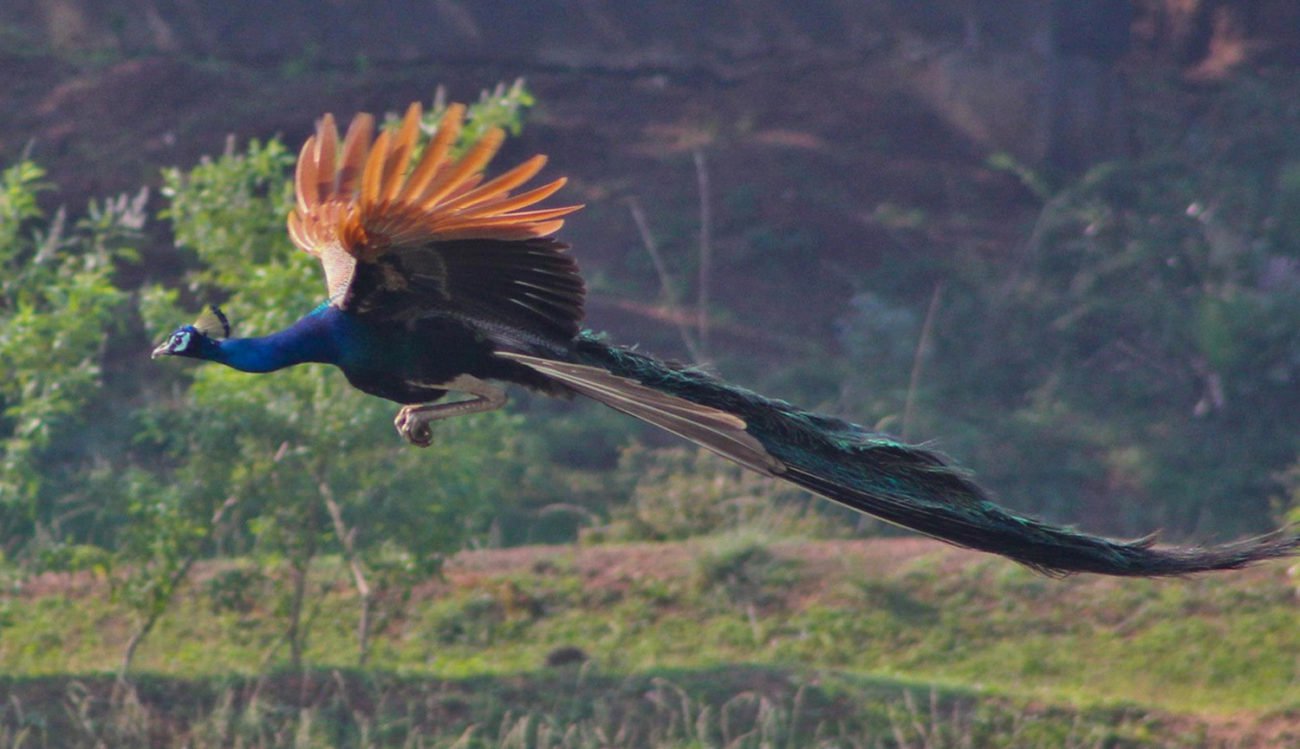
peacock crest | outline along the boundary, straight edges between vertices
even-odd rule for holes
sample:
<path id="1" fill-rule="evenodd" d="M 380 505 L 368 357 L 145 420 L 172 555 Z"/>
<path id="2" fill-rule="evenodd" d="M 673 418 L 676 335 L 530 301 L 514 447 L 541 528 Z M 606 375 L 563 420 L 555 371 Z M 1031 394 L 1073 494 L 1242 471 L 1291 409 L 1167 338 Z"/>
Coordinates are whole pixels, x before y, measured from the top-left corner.
<path id="1" fill-rule="evenodd" d="M 225 314 L 215 305 L 208 305 L 193 323 L 192 327 L 202 334 L 211 338 L 218 339 L 229 338 L 231 331 L 230 324 Z"/>

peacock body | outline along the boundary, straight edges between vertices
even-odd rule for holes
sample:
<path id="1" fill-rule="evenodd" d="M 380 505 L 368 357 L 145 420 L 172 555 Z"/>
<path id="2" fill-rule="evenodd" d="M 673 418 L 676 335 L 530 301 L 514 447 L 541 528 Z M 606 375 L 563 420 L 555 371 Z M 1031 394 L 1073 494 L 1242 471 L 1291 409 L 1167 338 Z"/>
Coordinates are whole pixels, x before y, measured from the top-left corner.
<path id="1" fill-rule="evenodd" d="M 322 262 L 328 299 L 287 329 L 261 338 L 230 338 L 227 320 L 214 308 L 174 332 L 153 353 L 210 360 L 248 372 L 267 372 L 307 362 L 333 364 L 361 391 L 403 404 L 394 422 L 400 434 L 415 445 L 431 443 L 430 421 L 503 406 L 506 396 L 493 382 L 507 382 L 557 396 L 582 395 L 670 431 L 759 473 L 792 482 L 841 504 L 957 545 L 1000 554 L 1048 573 L 1090 572 L 1130 576 L 1172 575 L 1235 567 L 1296 552 L 1300 539 L 1282 532 L 1210 548 L 1155 546 L 1150 538 L 1127 542 L 1101 538 L 1013 514 L 996 504 L 968 474 L 936 452 L 725 383 L 698 369 L 678 367 L 581 331 L 585 286 L 567 247 L 553 238 L 567 216 L 581 206 L 534 207 L 564 186 L 564 179 L 516 192 L 540 172 L 546 159 L 538 155 L 488 181 L 483 174 L 505 135 L 490 129 L 459 158 L 449 156 L 461 128 L 465 108 L 453 104 L 417 158 L 421 107 L 413 103 L 398 129 L 374 135 L 374 118 L 363 114 L 354 118 L 341 142 L 332 116 L 324 116 L 300 153 L 295 178 L 297 204 L 287 223 L 293 243 Z M 449 391 L 468 394 L 467 400 L 443 402 Z"/>

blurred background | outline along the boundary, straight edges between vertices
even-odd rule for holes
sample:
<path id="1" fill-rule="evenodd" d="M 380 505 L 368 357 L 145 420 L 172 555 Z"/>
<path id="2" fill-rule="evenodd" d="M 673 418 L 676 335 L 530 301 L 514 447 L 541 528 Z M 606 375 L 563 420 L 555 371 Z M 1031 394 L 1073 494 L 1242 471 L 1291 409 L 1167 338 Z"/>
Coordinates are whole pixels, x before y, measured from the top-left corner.
<path id="1" fill-rule="evenodd" d="M 412 609 L 455 551 L 544 544 L 658 542 L 762 531 L 718 554 L 743 569 L 675 568 L 694 546 L 656 564 L 732 590 L 732 615 L 765 659 L 837 662 L 841 655 L 772 653 L 764 585 L 791 587 L 788 569 L 752 565 L 776 544 L 806 542 L 793 557 L 846 554 L 854 539 L 896 538 L 889 556 L 916 561 L 945 550 L 735 471 L 600 407 L 515 396 L 510 411 L 439 424 L 430 451 L 406 449 L 391 429 L 392 406 L 353 393 L 339 374 L 309 368 L 262 377 L 146 359 L 151 345 L 208 303 L 222 303 L 240 335 L 264 334 L 310 310 L 324 294 L 319 269 L 284 237 L 292 158 L 320 114 L 398 113 L 411 101 L 475 101 L 478 120 L 513 130 L 498 165 L 546 152 L 549 174 L 569 176 L 566 199 L 587 204 L 562 230 L 589 283 L 588 326 L 663 356 L 706 366 L 732 382 L 939 448 L 970 469 L 1010 508 L 1101 533 L 1206 542 L 1263 532 L 1296 517 L 1300 479 L 1300 5 L 1290 0 L 754 0 L 716 3 L 462 0 L 405 1 L 5 0 L 0 7 L 0 372 L 0 562 L 13 593 L 0 606 L 0 659 L 14 675 L 127 669 L 157 622 L 163 640 L 139 651 L 148 671 L 172 673 L 187 621 L 245 674 L 329 666 L 335 653 L 405 663 L 404 641 L 432 638 L 473 658 L 546 608 L 513 588 L 429 590 L 465 605 L 421 630 Z M 75 610 L 81 584 L 109 592 L 100 645 L 30 640 L 50 623 L 29 611 L 43 583 Z M 873 587 L 853 600 L 893 611 L 903 631 L 936 614 Z M 674 659 L 628 655 L 625 641 L 592 640 L 627 670 Z M 892 566 L 876 572 L 946 599 L 953 591 Z M 541 575 L 554 560 L 502 556 L 501 569 Z M 307 623 L 341 606 L 336 642 Z M 1230 671 L 1216 684 L 1261 683 L 1258 671 Z M 1044 594 L 1028 574 L 1000 592 Z M 24 746 L 11 709 L 4 745 Z M 1276 677 L 1294 686 L 1294 650 Z M 432 673 L 478 674 L 459 660 Z M 1200 691 L 1177 709 L 1221 701 Z M 1267 594 L 1290 601 L 1284 577 Z M 501 655 L 494 669 L 532 662 Z M 192 653 L 201 673 L 223 670 Z M 1159 602 L 1169 589 L 1139 587 Z"/>

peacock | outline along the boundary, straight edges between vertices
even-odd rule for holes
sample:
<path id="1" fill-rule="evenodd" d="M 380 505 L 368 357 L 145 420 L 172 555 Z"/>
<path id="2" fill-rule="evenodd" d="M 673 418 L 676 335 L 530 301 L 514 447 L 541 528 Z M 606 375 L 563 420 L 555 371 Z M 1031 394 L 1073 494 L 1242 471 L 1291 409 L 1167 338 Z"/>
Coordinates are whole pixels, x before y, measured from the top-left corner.
<path id="1" fill-rule="evenodd" d="M 334 365 L 360 391 L 401 404 L 394 423 L 399 434 L 413 445 L 428 446 L 433 420 L 501 408 L 508 398 L 498 383 L 514 384 L 552 396 L 585 396 L 684 438 L 760 474 L 787 481 L 853 509 L 952 544 L 1005 556 L 1050 575 L 1086 572 L 1126 576 L 1165 576 L 1232 568 L 1296 553 L 1300 538 L 1284 531 L 1214 547 L 1157 546 L 1152 536 L 1128 542 L 1103 538 L 1014 514 L 995 503 L 971 475 L 937 452 L 729 384 L 698 368 L 670 364 L 582 329 L 585 285 L 568 247 L 554 236 L 579 205 L 538 207 L 566 184 L 563 177 L 528 188 L 547 161 L 539 154 L 488 180 L 484 172 L 505 138 L 501 128 L 487 129 L 454 158 L 452 151 L 465 123 L 465 106 L 448 105 L 434 134 L 421 149 L 422 107 L 412 103 L 397 126 L 378 133 L 373 115 L 356 114 L 342 138 L 332 115 L 323 116 L 301 150 L 295 173 L 296 205 L 287 219 L 291 242 L 321 262 L 326 280 L 326 300 L 288 328 L 263 337 L 231 338 L 228 320 L 214 305 L 153 349 L 153 357 L 177 356 L 217 362 L 244 372 L 262 373 L 309 362 Z M 447 403 L 449 392 L 465 396 Z"/>

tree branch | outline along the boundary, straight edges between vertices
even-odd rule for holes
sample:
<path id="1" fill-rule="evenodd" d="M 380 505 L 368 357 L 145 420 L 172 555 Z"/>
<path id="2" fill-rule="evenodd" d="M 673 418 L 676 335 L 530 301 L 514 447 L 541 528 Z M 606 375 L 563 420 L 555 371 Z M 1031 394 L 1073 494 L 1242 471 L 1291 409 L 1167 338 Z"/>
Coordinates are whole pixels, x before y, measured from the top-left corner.
<path id="1" fill-rule="evenodd" d="M 661 291 L 666 302 L 674 313 L 680 310 L 680 304 L 673 281 L 651 232 L 643 210 L 635 197 L 629 197 L 626 202 L 639 231 L 645 249 L 650 257 L 661 286 Z M 701 350 L 685 321 L 675 313 L 672 317 L 684 344 L 695 363 L 702 363 L 703 359 Z"/>
<path id="2" fill-rule="evenodd" d="M 361 602 L 361 610 L 357 630 L 358 646 L 359 650 L 358 665 L 363 668 L 367 663 L 372 601 L 372 590 L 367 581 L 361 564 L 355 550 L 354 533 L 347 529 L 340 508 L 328 483 L 322 480 L 319 484 L 319 490 L 332 520 L 335 533 L 340 542 Z"/>

